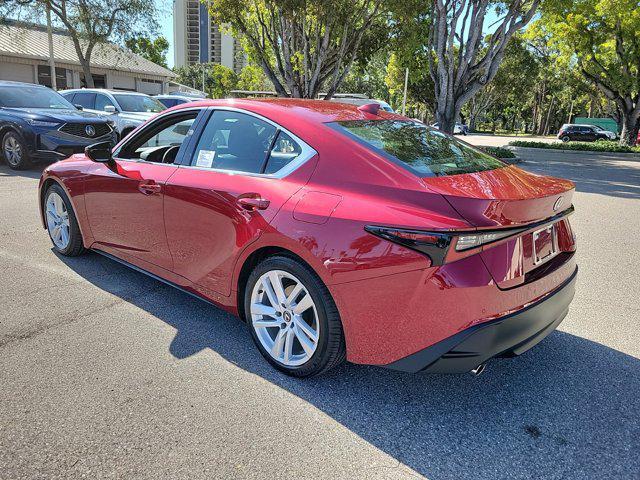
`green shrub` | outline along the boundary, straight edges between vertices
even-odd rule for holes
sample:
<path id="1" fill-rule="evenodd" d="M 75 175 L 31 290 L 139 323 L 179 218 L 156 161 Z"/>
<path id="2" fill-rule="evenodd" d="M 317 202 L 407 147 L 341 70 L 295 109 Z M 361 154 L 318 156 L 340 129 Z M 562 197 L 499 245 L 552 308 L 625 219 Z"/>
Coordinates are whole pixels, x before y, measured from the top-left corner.
<path id="1" fill-rule="evenodd" d="M 503 159 L 509 159 L 516 158 L 516 155 L 510 150 L 506 148 L 500 147 L 486 146 L 477 147 L 481 150 L 496 157 Z"/>
<path id="2" fill-rule="evenodd" d="M 508 143 L 511 146 L 549 149 L 568 150 L 587 151 L 602 152 L 625 153 L 640 153 L 640 146 L 633 147 L 623 146 L 614 141 L 580 142 L 572 142 L 562 143 L 560 142 L 548 143 L 533 141 L 523 141 L 519 140 Z"/>

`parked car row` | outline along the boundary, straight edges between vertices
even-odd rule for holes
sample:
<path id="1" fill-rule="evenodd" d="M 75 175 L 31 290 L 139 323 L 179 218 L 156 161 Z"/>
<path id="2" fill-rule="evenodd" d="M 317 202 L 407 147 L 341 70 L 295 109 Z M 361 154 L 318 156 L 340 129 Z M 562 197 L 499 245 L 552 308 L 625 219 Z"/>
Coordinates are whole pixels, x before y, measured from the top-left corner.
<path id="1" fill-rule="evenodd" d="M 20 82 L 0 81 L 0 148 L 3 158 L 12 169 L 23 169 L 29 167 L 33 162 L 61 160 L 75 153 L 82 153 L 85 147 L 95 143 L 108 141 L 114 144 L 154 115 L 170 107 L 202 99 L 186 95 L 159 95 L 154 98 L 143 93 L 100 89 L 75 89 L 56 92 L 45 86 Z"/>

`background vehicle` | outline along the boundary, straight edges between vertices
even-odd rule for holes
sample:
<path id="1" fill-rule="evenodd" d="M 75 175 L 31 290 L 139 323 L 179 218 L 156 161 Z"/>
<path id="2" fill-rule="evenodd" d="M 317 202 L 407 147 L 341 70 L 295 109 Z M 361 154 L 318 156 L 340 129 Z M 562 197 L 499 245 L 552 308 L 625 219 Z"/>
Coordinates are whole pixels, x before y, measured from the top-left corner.
<path id="1" fill-rule="evenodd" d="M 454 135 L 457 134 L 461 134 L 466 136 L 468 133 L 468 126 L 464 124 L 457 122 L 456 123 L 454 127 Z M 437 122 L 433 124 L 430 126 L 439 130 L 441 126 Z"/>
<path id="2" fill-rule="evenodd" d="M 157 95 L 153 97 L 159 101 L 167 108 L 169 108 L 186 103 L 194 102 L 196 101 L 203 100 L 203 98 L 194 96 L 174 94 L 167 94 L 165 95 Z"/>
<path id="3" fill-rule="evenodd" d="M 60 95 L 47 87 L 33 84 L 4 81 L 0 81 L 0 146 L 2 155 L 9 166 L 14 169 L 25 169 L 34 161 L 51 161 L 63 159 L 74 153 L 81 153 L 87 145 L 101 141 L 112 141 L 115 145 L 115 134 L 110 121 L 90 113 L 80 111 Z"/>
<path id="4" fill-rule="evenodd" d="M 600 127 L 592 125 L 564 124 L 560 129 L 557 136 L 562 142 L 576 141 L 591 142 L 599 140 L 609 140 L 612 133 L 605 131 Z"/>
<path id="5" fill-rule="evenodd" d="M 320 101 L 285 99 L 259 101 L 234 99 L 189 103 L 158 115 L 110 151 L 109 145 L 95 145 L 69 162 L 59 162 L 44 171 L 39 188 L 43 221 L 59 254 L 77 255 L 89 247 L 213 302 L 245 319 L 258 349 L 273 366 L 291 375 L 302 377 L 321 373 L 346 359 L 406 371 L 452 372 L 477 371 L 490 357 L 519 355 L 539 342 L 561 322 L 573 297 L 576 272 L 574 238 L 568 219 L 574 187 L 570 181 L 530 174 L 414 121 L 377 109 Z"/>
<path id="6" fill-rule="evenodd" d="M 109 117 L 114 123 L 115 128 L 120 138 L 124 137 L 139 125 L 143 123 L 152 116 L 166 108 L 162 103 L 150 96 L 142 93 L 101 89 L 84 89 L 79 89 L 62 91 L 61 93 L 70 103 L 80 106 L 86 111 Z"/>

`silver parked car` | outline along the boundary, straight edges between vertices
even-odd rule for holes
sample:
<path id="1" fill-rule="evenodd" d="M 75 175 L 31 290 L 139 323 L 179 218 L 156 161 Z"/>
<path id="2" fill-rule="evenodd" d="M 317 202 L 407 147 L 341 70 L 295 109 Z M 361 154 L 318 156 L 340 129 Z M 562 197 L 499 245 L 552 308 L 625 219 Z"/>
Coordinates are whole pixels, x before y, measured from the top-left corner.
<path id="1" fill-rule="evenodd" d="M 143 123 L 152 116 L 166 108 L 162 103 L 150 96 L 142 93 L 94 88 L 94 89 L 83 88 L 62 91 L 59 93 L 71 103 L 77 106 L 81 106 L 83 110 L 101 115 L 108 116 L 114 123 L 114 127 L 120 138 L 124 137 L 139 125 Z"/>

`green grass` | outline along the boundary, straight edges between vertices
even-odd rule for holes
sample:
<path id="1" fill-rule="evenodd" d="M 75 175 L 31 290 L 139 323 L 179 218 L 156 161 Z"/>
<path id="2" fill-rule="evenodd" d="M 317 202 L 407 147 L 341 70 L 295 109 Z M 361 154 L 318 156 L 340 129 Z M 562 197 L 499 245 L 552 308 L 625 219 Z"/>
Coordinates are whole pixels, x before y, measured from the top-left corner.
<path id="1" fill-rule="evenodd" d="M 509 159 L 516 158 L 516 155 L 510 150 L 502 147 L 482 146 L 477 148 L 487 153 L 502 159 Z"/>
<path id="2" fill-rule="evenodd" d="M 532 141 L 513 141 L 509 143 L 510 146 L 549 149 L 587 151 L 601 152 L 622 153 L 640 153 L 640 146 L 631 147 L 618 145 L 618 142 L 612 141 L 584 142 L 574 142 L 562 143 L 558 142 L 552 143 L 548 143 Z"/>

